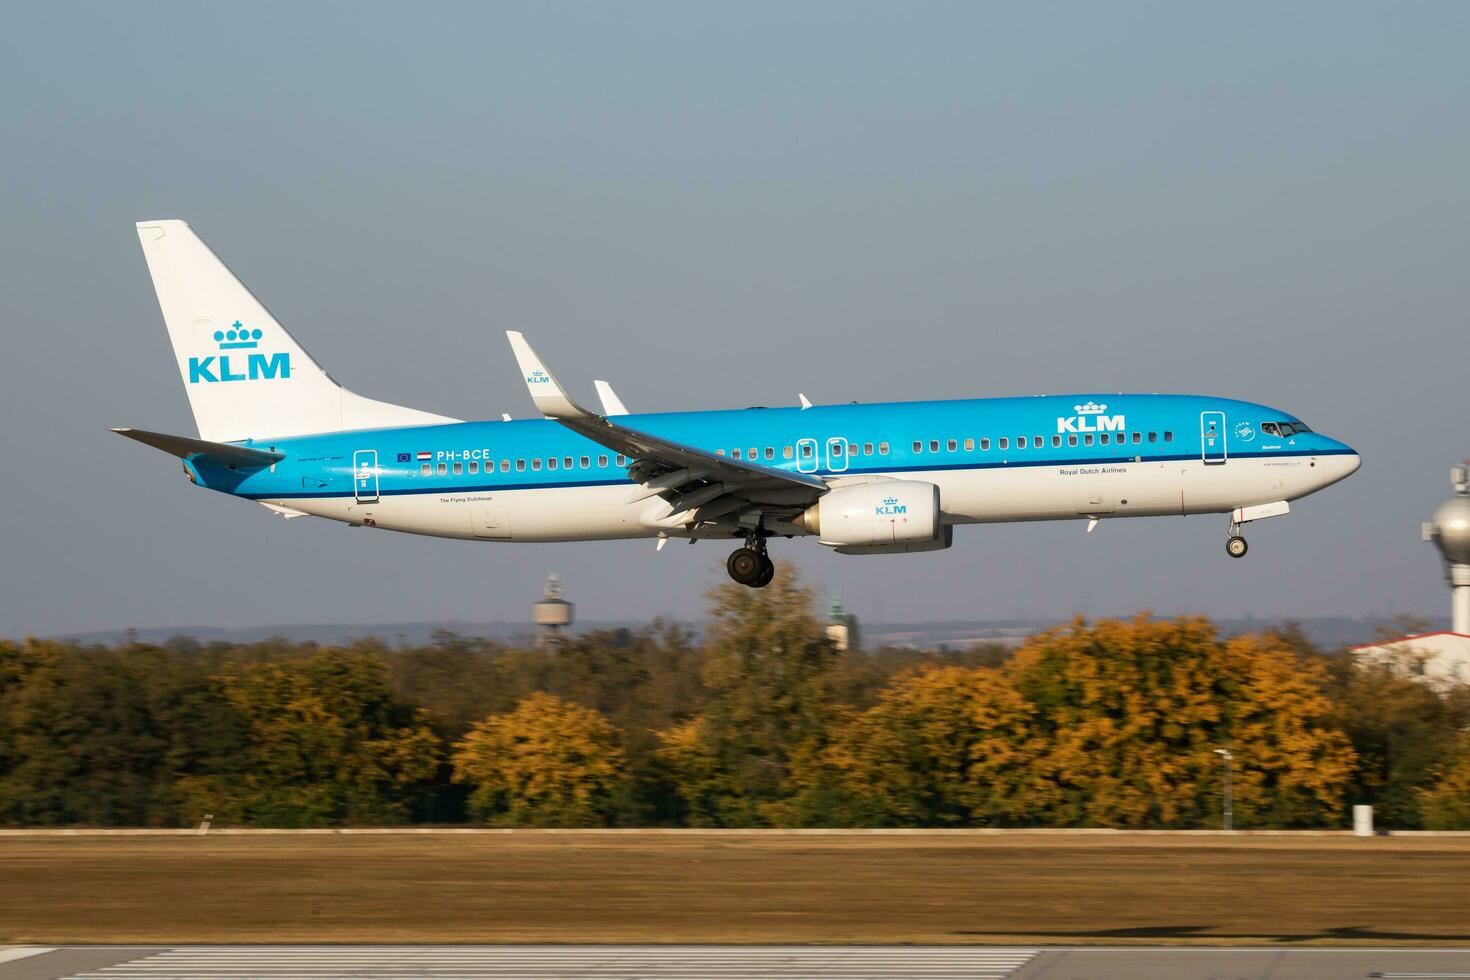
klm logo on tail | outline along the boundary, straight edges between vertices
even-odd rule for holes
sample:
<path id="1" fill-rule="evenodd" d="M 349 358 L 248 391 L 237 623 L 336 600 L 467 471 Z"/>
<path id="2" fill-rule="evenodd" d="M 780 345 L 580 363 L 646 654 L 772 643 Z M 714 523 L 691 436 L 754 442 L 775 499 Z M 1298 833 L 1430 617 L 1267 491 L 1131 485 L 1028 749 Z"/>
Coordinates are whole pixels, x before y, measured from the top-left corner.
<path id="1" fill-rule="evenodd" d="M 282 379 L 290 378 L 290 356 L 288 352 L 267 355 L 256 352 L 245 354 L 224 352 L 255 351 L 263 335 L 263 330 L 245 328 L 237 319 L 228 331 L 216 330 L 213 335 L 221 353 L 204 357 L 189 357 L 189 384 Z"/>

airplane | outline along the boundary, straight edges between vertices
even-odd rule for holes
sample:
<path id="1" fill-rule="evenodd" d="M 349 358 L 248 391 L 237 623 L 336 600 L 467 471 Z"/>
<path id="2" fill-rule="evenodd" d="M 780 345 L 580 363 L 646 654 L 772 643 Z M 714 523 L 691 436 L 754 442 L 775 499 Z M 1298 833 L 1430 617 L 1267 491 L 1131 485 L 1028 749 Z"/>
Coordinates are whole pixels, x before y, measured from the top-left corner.
<path id="1" fill-rule="evenodd" d="M 287 519 L 310 515 L 368 528 L 491 542 L 545 542 L 641 538 L 727 541 L 738 545 L 727 558 L 727 572 L 738 584 L 764 588 L 775 576 L 767 545 L 771 538 L 811 537 L 845 555 L 888 555 L 948 549 L 957 525 L 1050 520 L 1086 520 L 1089 533 L 1104 519 L 1227 514 L 1227 555 L 1246 555 L 1243 524 L 1289 513 L 1290 503 L 1342 480 L 1360 468 L 1360 454 L 1281 410 L 1240 400 L 1204 396 L 1102 393 L 816 406 L 803 394 L 797 407 L 658 413 L 631 413 L 606 381 L 597 383 L 601 415 L 575 401 L 519 331 L 506 334 L 539 418 L 466 421 L 365 398 L 335 383 L 183 220 L 138 222 L 138 233 L 197 428 L 197 437 L 120 427 L 112 431 L 177 456 L 193 484 L 259 503 Z"/>

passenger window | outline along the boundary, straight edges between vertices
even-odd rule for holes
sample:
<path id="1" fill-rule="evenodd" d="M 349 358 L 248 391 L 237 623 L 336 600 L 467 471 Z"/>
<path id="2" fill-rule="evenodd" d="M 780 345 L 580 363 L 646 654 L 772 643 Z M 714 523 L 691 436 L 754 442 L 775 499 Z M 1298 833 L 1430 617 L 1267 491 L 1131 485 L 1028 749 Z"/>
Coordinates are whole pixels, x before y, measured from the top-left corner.
<path id="1" fill-rule="evenodd" d="M 949 452 L 953 452 L 957 451 L 958 445 L 957 441 L 954 439 L 949 439 L 947 442 L 947 449 Z"/>
<path id="2" fill-rule="evenodd" d="M 964 441 L 964 448 L 966 452 L 973 452 L 975 448 L 975 440 L 972 438 L 966 438 Z"/>
<path id="3" fill-rule="evenodd" d="M 738 448 L 732 449 L 732 457 L 735 459 L 742 459 L 742 450 Z"/>
<path id="4" fill-rule="evenodd" d="M 850 457 L 859 455 L 860 447 L 855 443 L 849 443 L 847 446 L 847 452 Z"/>
<path id="5" fill-rule="evenodd" d="M 869 442 L 864 444 L 863 453 L 866 456 L 872 456 L 874 453 L 874 447 L 873 443 Z"/>
<path id="6" fill-rule="evenodd" d="M 888 455 L 890 451 L 889 443 L 885 442 L 880 442 L 879 447 L 879 455 Z"/>
<path id="7" fill-rule="evenodd" d="M 1141 433 L 1135 430 L 1132 434 L 1132 442 L 1135 444 L 1139 444 L 1141 441 Z"/>
<path id="8" fill-rule="evenodd" d="M 939 452 L 939 440 L 930 440 L 929 445 L 929 452 Z"/>
<path id="9" fill-rule="evenodd" d="M 563 458 L 563 469 L 569 469 L 573 468 L 574 462 L 573 457 L 568 456 Z"/>
<path id="10" fill-rule="evenodd" d="M 715 454 L 722 457 L 726 455 L 726 449 L 720 448 L 715 450 Z"/>
<path id="11" fill-rule="evenodd" d="M 1151 430 L 1148 434 L 1148 442 L 1153 443 L 1157 442 L 1157 433 Z"/>
<path id="12" fill-rule="evenodd" d="M 598 466 L 602 468 L 607 467 L 608 463 L 608 457 L 605 455 L 599 455 L 598 460 Z"/>
<path id="13" fill-rule="evenodd" d="M 447 470 L 446 464 L 441 462 L 437 464 L 437 474 L 441 476 L 446 474 Z"/>
<path id="14" fill-rule="evenodd" d="M 531 467 L 533 471 L 540 471 L 542 467 L 542 462 L 541 458 L 533 458 L 531 461 Z"/>
<path id="15" fill-rule="evenodd" d="M 1094 436 L 1091 434 L 1085 434 L 1083 438 L 1084 438 L 1084 445 L 1088 446 L 1092 446 L 1094 443 Z"/>
<path id="16" fill-rule="evenodd" d="M 788 445 L 783 447 L 783 459 L 789 460 L 793 458 L 794 454 L 792 446 Z"/>
<path id="17" fill-rule="evenodd" d="M 921 441 L 915 440 L 912 447 L 914 453 L 922 453 L 923 449 L 923 445 Z"/>
<path id="18" fill-rule="evenodd" d="M 1172 431 L 1165 430 L 1164 435 L 1164 441 L 1167 443 L 1173 441 L 1173 435 Z"/>
<path id="19" fill-rule="evenodd" d="M 840 442 L 836 442 L 829 444 L 829 454 L 838 457 L 842 456 L 844 452 L 844 445 Z"/>
<path id="20" fill-rule="evenodd" d="M 617 466 L 624 467 L 627 465 L 628 459 L 625 455 L 619 454 L 615 457 Z"/>
<path id="21" fill-rule="evenodd" d="M 431 475 L 432 471 L 432 467 L 430 463 L 424 462 L 421 467 L 421 471 L 422 475 L 427 476 Z"/>
<path id="22" fill-rule="evenodd" d="M 1099 440 L 1102 445 L 1108 445 L 1110 442 L 1110 435 L 1107 433 L 1103 433 L 1099 435 Z"/>
<path id="23" fill-rule="evenodd" d="M 1034 437 L 1033 444 L 1035 448 L 1044 448 L 1045 444 L 1045 440 L 1043 436 L 1039 435 Z"/>
<path id="24" fill-rule="evenodd" d="M 767 460 L 773 460 L 775 455 L 773 447 L 766 447 L 764 451 L 764 458 Z"/>
<path id="25" fill-rule="evenodd" d="M 463 462 L 455 462 L 453 465 L 453 473 L 456 475 L 462 475 L 463 471 Z"/>
<path id="26" fill-rule="evenodd" d="M 1017 449 L 1026 449 L 1028 444 L 1027 437 L 1023 436 L 1016 438 L 1016 445 Z"/>
<path id="27" fill-rule="evenodd" d="M 469 474 L 477 474 L 479 471 L 479 465 L 477 461 L 471 461 L 469 464 Z"/>
<path id="28" fill-rule="evenodd" d="M 1062 444 L 1062 440 L 1060 435 L 1052 435 L 1052 444 L 1053 448 L 1059 448 Z"/>
<path id="29" fill-rule="evenodd" d="M 807 459 L 812 458 L 814 451 L 814 446 L 809 442 L 800 444 L 800 454 L 803 459 Z"/>
<path id="30" fill-rule="evenodd" d="M 585 455 L 580 457 L 580 467 L 584 469 L 590 468 L 590 457 Z"/>
<path id="31" fill-rule="evenodd" d="M 990 447 L 990 440 L 987 436 L 980 439 L 980 447 L 981 451 L 989 451 Z"/>
<path id="32" fill-rule="evenodd" d="M 1005 450 L 1009 448 L 1009 442 L 1007 437 L 1000 437 L 998 443 L 998 448 L 1001 450 Z"/>
<path id="33" fill-rule="evenodd" d="M 1069 435 L 1067 441 L 1069 447 L 1076 447 L 1078 444 L 1078 438 L 1075 434 L 1073 435 Z"/>
<path id="34" fill-rule="evenodd" d="M 558 465 L 558 461 L 556 457 L 549 457 L 547 460 L 547 468 L 551 470 L 557 469 Z"/>
<path id="35" fill-rule="evenodd" d="M 526 469 L 526 459 L 516 459 L 516 472 L 524 472 Z"/>
<path id="36" fill-rule="evenodd" d="M 500 462 L 500 471 L 504 473 L 505 472 L 509 472 L 510 467 L 510 463 L 509 459 L 502 459 Z"/>

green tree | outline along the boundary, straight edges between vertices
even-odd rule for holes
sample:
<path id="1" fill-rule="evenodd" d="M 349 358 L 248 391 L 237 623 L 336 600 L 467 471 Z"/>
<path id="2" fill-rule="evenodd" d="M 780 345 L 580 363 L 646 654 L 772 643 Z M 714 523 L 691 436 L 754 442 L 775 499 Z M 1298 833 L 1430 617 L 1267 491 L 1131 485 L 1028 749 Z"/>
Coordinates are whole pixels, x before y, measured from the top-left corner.
<path id="1" fill-rule="evenodd" d="M 329 649 L 303 660 L 259 663 L 225 673 L 217 681 L 224 700 L 243 718 L 246 740 L 237 772 L 183 778 L 182 785 L 196 809 L 209 809 L 224 819 L 273 826 L 308 826 L 350 823 L 398 823 L 406 820 L 438 767 L 440 744 L 418 709 L 393 697 L 386 664 L 377 656 Z"/>
<path id="2" fill-rule="evenodd" d="M 544 693 L 535 693 L 522 700 L 511 713 L 491 715 L 475 725 L 455 747 L 454 779 L 470 785 L 469 809 L 478 818 L 500 825 L 574 827 L 606 825 L 626 773 L 618 732 L 600 712 Z"/>
<path id="3" fill-rule="evenodd" d="M 794 568 L 782 567 L 770 587 L 753 590 L 727 582 L 710 592 L 711 616 L 702 677 L 709 696 L 700 715 L 663 731 L 660 758 L 671 768 L 689 823 L 696 826 L 760 826 L 806 821 L 805 811 L 788 807 L 795 788 L 787 782 L 795 760 L 820 751 L 832 722 L 843 710 L 835 695 L 841 659 L 813 614 L 813 594 L 799 583 Z"/>

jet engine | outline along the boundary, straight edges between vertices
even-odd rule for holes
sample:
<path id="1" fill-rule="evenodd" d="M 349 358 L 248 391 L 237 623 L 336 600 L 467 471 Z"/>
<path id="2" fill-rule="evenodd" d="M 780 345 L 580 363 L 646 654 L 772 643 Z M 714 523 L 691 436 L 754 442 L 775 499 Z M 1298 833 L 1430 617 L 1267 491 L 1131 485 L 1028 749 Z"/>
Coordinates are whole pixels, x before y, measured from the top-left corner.
<path id="1" fill-rule="evenodd" d="M 942 550 L 952 544 L 952 528 L 942 525 L 939 488 L 933 484 L 916 481 L 880 481 L 872 483 L 833 489 L 792 522 L 818 536 L 820 541 L 844 554 L 874 554 Z"/>

